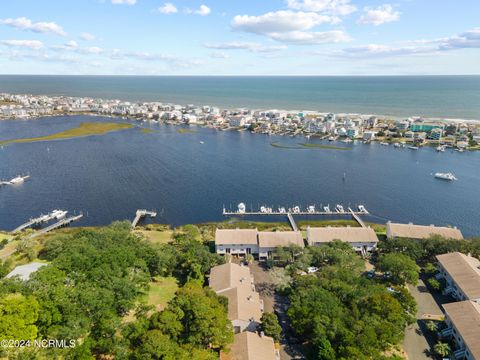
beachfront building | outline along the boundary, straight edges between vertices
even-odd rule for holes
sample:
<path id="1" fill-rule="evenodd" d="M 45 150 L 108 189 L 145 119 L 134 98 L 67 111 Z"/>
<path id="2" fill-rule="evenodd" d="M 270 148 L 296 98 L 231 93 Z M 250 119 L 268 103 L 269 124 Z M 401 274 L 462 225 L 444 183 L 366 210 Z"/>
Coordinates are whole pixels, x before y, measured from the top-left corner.
<path id="1" fill-rule="evenodd" d="M 423 225 L 415 225 L 412 223 L 405 224 L 397 223 L 393 223 L 389 221 L 386 225 L 386 232 L 387 238 L 407 238 L 419 240 L 422 239 L 426 239 L 434 235 L 438 235 L 448 239 L 462 240 L 463 236 L 460 230 L 455 227 L 452 228 L 448 227 L 439 227 L 432 225 L 427 226 Z"/>
<path id="2" fill-rule="evenodd" d="M 443 134 L 443 130 L 439 128 L 435 128 L 437 129 L 433 129 L 429 134 L 428 138 L 432 140 L 440 140 Z"/>
<path id="3" fill-rule="evenodd" d="M 275 349 L 273 338 L 264 335 L 251 332 L 244 332 L 242 333 L 235 334 L 234 339 L 234 343 L 232 344 L 228 353 L 224 352 L 220 353 L 220 360 L 280 360 L 279 351 Z"/>
<path id="4" fill-rule="evenodd" d="M 443 305 L 445 313 L 445 321 L 448 327 L 439 334 L 443 337 L 452 337 L 456 345 L 452 359 L 480 360 L 480 304 L 473 301 L 466 300 L 464 301 L 451 303 Z"/>
<path id="5" fill-rule="evenodd" d="M 241 257 L 248 255 L 246 254 L 258 255 L 259 251 L 258 246 L 257 229 L 216 229 L 215 238 L 215 245 L 216 253 L 222 255 L 228 254 Z"/>
<path id="6" fill-rule="evenodd" d="M 373 141 L 375 138 L 376 132 L 374 131 L 365 131 L 363 134 L 363 140 L 366 141 Z"/>
<path id="7" fill-rule="evenodd" d="M 458 252 L 437 255 L 438 267 L 439 273 L 436 275 L 437 279 L 445 278 L 445 287 L 443 291 L 444 295 L 450 295 L 457 300 L 470 300 L 478 302 L 480 305 L 480 261 L 476 258 Z M 480 323 L 478 325 L 480 328 Z"/>
<path id="8" fill-rule="evenodd" d="M 354 249 L 357 252 L 364 256 L 369 252 L 375 249 L 378 243 L 378 239 L 373 229 L 369 227 L 329 227 L 312 228 L 308 226 L 307 231 L 307 241 L 310 246 L 315 246 L 324 245 L 335 240 L 338 240 L 349 243 Z"/>
<path id="9" fill-rule="evenodd" d="M 414 122 L 416 123 L 411 124 L 410 129 L 411 131 L 416 132 L 429 132 L 433 130 L 434 129 L 441 129 L 443 130 L 445 126 L 444 124 L 436 123 Z"/>
<path id="10" fill-rule="evenodd" d="M 258 234 L 259 256 L 259 260 L 264 260 L 271 259 L 276 248 L 279 247 L 297 246 L 303 248 L 304 244 L 302 233 L 299 231 L 279 231 L 275 232 L 259 232 Z"/>

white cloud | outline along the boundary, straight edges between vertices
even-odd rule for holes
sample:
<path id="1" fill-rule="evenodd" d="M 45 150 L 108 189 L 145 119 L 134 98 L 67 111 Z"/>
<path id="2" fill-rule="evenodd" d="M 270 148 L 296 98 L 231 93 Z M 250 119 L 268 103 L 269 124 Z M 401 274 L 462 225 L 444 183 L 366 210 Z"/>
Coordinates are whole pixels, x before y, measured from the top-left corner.
<path id="1" fill-rule="evenodd" d="M 275 40 L 287 43 L 295 44 L 299 45 L 304 44 L 321 44 L 332 43 L 347 42 L 353 39 L 343 31 L 339 30 L 333 30 L 331 31 L 318 32 L 298 31 L 294 31 L 283 33 L 271 33 L 270 37 Z"/>
<path id="2" fill-rule="evenodd" d="M 80 38 L 85 41 L 92 41 L 96 40 L 96 37 L 94 35 L 87 32 L 83 32 L 85 33 L 80 34 Z"/>
<path id="3" fill-rule="evenodd" d="M 137 1 L 138 0 L 111 0 L 111 3 L 117 5 L 124 5 L 122 4 L 131 5 L 135 5 Z"/>
<path id="4" fill-rule="evenodd" d="M 8 25 L 9 26 L 22 30 L 30 31 L 40 33 L 53 33 L 62 36 L 66 36 L 66 32 L 62 28 L 62 27 L 57 24 L 53 22 L 39 22 L 35 23 L 31 20 L 25 17 L 21 17 L 14 19 L 10 18 L 4 19 L 0 19 L 0 24 Z"/>
<path id="5" fill-rule="evenodd" d="M 295 12 L 288 10 L 281 10 L 283 11 L 269 12 L 259 16 L 239 15 L 235 16 L 232 21 L 232 27 L 235 29 L 258 34 L 263 34 L 283 32 L 303 30 L 307 30 L 324 23 L 338 23 L 340 19 L 331 16 L 318 14 L 313 12 Z"/>
<path id="6" fill-rule="evenodd" d="M 398 21 L 400 17 L 400 12 L 394 10 L 393 6 L 389 4 L 385 4 L 375 8 L 364 7 L 364 13 L 357 22 L 360 24 L 369 24 L 377 26 L 382 24 L 391 22 Z"/>
<path id="7" fill-rule="evenodd" d="M 350 4 L 350 0 L 287 0 L 287 6 L 292 9 L 297 10 L 320 12 L 328 13 L 342 16 L 347 15 L 356 11 L 357 9 L 354 5 Z"/>
<path id="8" fill-rule="evenodd" d="M 251 42 L 239 42 L 233 41 L 235 42 L 229 42 L 213 44 L 205 44 L 204 46 L 208 48 L 220 50 L 248 50 L 252 52 L 258 52 L 263 53 L 274 52 L 284 50 L 288 47 L 284 45 L 264 45 L 259 43 Z"/>
<path id="9" fill-rule="evenodd" d="M 259 16 L 239 15 L 235 16 L 232 22 L 233 29 L 239 30 L 266 36 L 274 40 L 291 44 L 318 44 L 344 42 L 352 39 L 343 31 L 337 30 L 320 32 L 308 31 L 317 26 L 325 23 L 336 24 L 341 20 L 336 16 L 325 15 L 314 12 L 295 12 L 290 10 L 271 12 Z"/>
<path id="10" fill-rule="evenodd" d="M 104 52 L 104 49 L 94 46 L 93 47 L 81 48 L 77 50 L 78 52 L 86 54 L 90 54 L 95 55 L 100 54 Z"/>
<path id="11" fill-rule="evenodd" d="M 438 54 L 442 52 L 464 49 L 469 49 L 473 48 L 480 49 L 480 28 L 474 28 L 474 29 L 452 36 L 444 38 L 431 40 L 420 40 L 407 42 L 407 45 L 393 45 L 371 44 L 347 48 L 333 53 L 333 55 L 343 57 L 378 57 L 425 55 Z"/>
<path id="12" fill-rule="evenodd" d="M 73 49 L 78 47 L 78 43 L 76 41 L 72 40 L 69 41 L 63 45 L 68 48 L 72 48 Z"/>
<path id="13" fill-rule="evenodd" d="M 211 10 L 209 7 L 203 4 L 201 5 L 200 5 L 199 9 L 195 11 L 195 13 L 201 16 L 205 16 L 209 14 L 210 14 Z"/>
<path id="14" fill-rule="evenodd" d="M 0 44 L 2 44 L 11 47 L 15 47 L 28 48 L 33 50 L 37 50 L 43 48 L 44 46 L 42 42 L 37 40 L 0 40 Z"/>
<path id="15" fill-rule="evenodd" d="M 208 55 L 213 58 L 220 59 L 225 59 L 229 58 L 229 55 L 224 52 L 214 51 L 216 52 L 210 52 Z"/>
<path id="16" fill-rule="evenodd" d="M 177 13 L 178 11 L 178 10 L 175 5 L 174 5 L 171 3 L 164 3 L 164 5 L 158 8 L 158 11 L 161 13 L 166 14 L 170 14 Z"/>

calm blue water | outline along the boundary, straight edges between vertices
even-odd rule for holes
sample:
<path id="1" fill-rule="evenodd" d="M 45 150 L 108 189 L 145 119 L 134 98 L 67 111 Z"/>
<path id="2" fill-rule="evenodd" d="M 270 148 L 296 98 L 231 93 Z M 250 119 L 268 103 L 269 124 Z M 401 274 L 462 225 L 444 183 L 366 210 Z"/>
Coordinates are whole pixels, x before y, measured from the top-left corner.
<path id="1" fill-rule="evenodd" d="M 173 225 L 220 220 L 223 205 L 233 207 L 243 200 L 249 208 L 264 204 L 285 206 L 336 203 L 347 205 L 364 204 L 375 216 L 370 219 L 381 223 L 387 219 L 403 222 L 411 221 L 423 224 L 456 225 L 468 236 L 480 234 L 479 212 L 480 152 L 452 152 L 438 153 L 428 148 L 415 151 L 372 144 L 337 144 L 352 147 L 350 151 L 312 149 L 292 150 L 272 147 L 269 142 L 276 141 L 286 145 L 294 145 L 306 139 L 298 138 L 255 135 L 244 132 L 228 132 L 196 127 L 196 132 L 180 134 L 176 126 L 142 123 L 136 125 L 153 129 L 154 133 L 144 134 L 138 128 L 97 136 L 37 143 L 13 144 L 0 148 L 0 178 L 7 179 L 27 171 L 32 177 L 22 185 L 0 187 L 0 228 L 10 230 L 29 218 L 57 208 L 83 212 L 89 215 L 77 225 L 96 225 L 107 224 L 116 219 L 132 219 L 137 208 L 156 209 L 163 214 L 156 221 Z M 113 121 L 109 119 L 76 116 L 37 119 L 25 121 L 0 121 L 0 139 L 46 135 L 79 125 L 83 121 Z M 438 171 L 453 171 L 460 180 L 454 182 L 435 180 L 431 174 Z M 345 171 L 346 181 L 341 181 Z"/>
<path id="2" fill-rule="evenodd" d="M 397 116 L 411 116 L 442 117 L 472 119 L 480 119 L 480 76 L 385 76 L 363 77 L 347 76 L 315 77 L 169 77 L 135 76 L 40 76 L 0 75 L 0 92 L 79 96 L 84 96 L 135 101 L 153 101 L 172 102 L 180 104 L 215 105 L 227 108 L 241 107 L 256 108 L 272 108 L 306 110 L 316 110 L 324 112 L 351 112 Z"/>

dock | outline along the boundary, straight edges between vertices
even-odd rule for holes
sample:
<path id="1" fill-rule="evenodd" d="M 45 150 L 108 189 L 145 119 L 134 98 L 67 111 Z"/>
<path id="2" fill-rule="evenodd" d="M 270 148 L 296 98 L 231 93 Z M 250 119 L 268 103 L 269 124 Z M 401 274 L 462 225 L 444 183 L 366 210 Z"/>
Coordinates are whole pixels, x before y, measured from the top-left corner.
<path id="1" fill-rule="evenodd" d="M 299 231 L 298 227 L 297 226 L 291 213 L 287 213 L 287 217 L 290 224 L 290 227 L 291 225 L 293 231 Z"/>
<path id="2" fill-rule="evenodd" d="M 132 228 L 135 228 L 140 220 L 144 217 L 148 216 L 155 217 L 156 217 L 157 213 L 154 211 L 149 211 L 144 209 L 140 209 L 136 211 L 136 215 L 134 219 L 131 224 Z"/>
<path id="3" fill-rule="evenodd" d="M 19 226 L 10 232 L 12 233 L 16 233 L 21 231 L 29 227 L 43 223 L 48 221 L 51 219 L 50 214 L 46 215 L 40 215 L 39 217 L 30 219 L 29 221 Z"/>
<path id="4" fill-rule="evenodd" d="M 82 218 L 84 214 L 80 214 L 78 215 L 69 217 L 59 221 L 32 234 L 29 238 L 33 238 L 39 236 L 55 229 L 69 225 L 69 224 Z"/>
<path id="5" fill-rule="evenodd" d="M 290 212 L 273 211 L 269 212 L 255 211 L 229 211 L 224 208 L 223 213 L 224 216 L 247 216 L 270 215 L 280 215 L 285 216 L 289 213 L 293 215 L 309 215 L 316 216 L 320 215 L 324 216 L 329 215 L 327 216 L 338 215 L 349 216 L 353 214 L 358 215 L 367 215 L 370 213 L 367 211 L 335 211 L 337 210 L 329 211 L 296 211 Z"/>
<path id="6" fill-rule="evenodd" d="M 359 224 L 362 228 L 363 228 L 367 227 L 361 218 L 350 208 L 349 209 L 349 210 L 352 216 Z"/>

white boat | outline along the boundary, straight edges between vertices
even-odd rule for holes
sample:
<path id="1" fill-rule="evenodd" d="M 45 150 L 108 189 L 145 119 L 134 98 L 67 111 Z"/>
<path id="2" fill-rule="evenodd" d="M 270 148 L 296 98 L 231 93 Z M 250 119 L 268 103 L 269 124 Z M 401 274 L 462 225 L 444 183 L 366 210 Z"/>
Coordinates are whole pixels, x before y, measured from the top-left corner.
<path id="1" fill-rule="evenodd" d="M 437 152 L 444 152 L 445 150 L 445 146 L 440 145 L 440 147 L 439 145 L 436 149 Z"/>
<path id="2" fill-rule="evenodd" d="M 265 206 L 261 206 L 260 208 L 260 212 L 263 213 L 267 213 L 267 208 Z"/>
<path id="3" fill-rule="evenodd" d="M 328 141 L 333 141 L 336 139 L 332 136 L 328 138 Z"/>
<path id="4" fill-rule="evenodd" d="M 279 213 L 286 213 L 286 211 L 285 207 L 279 207 L 278 210 Z"/>
<path id="5" fill-rule="evenodd" d="M 408 146 L 409 149 L 413 150 L 417 150 L 420 148 L 416 146 Z"/>
<path id="6" fill-rule="evenodd" d="M 332 213 L 331 212 L 329 205 L 323 207 L 324 212 L 328 213 Z"/>
<path id="7" fill-rule="evenodd" d="M 204 144 L 204 141 L 200 141 L 200 144 Z"/>
<path id="8" fill-rule="evenodd" d="M 293 212 L 296 213 L 300 213 L 300 207 L 298 206 L 294 206 L 293 208 Z"/>
<path id="9" fill-rule="evenodd" d="M 446 180 L 450 181 L 457 180 L 457 179 L 454 174 L 450 173 L 439 173 L 439 172 L 434 174 L 434 177 L 439 179 Z"/>
<path id="10" fill-rule="evenodd" d="M 344 213 L 345 211 L 342 205 L 338 204 L 337 204 L 335 208 L 336 210 L 336 212 L 340 213 Z"/>
<path id="11" fill-rule="evenodd" d="M 14 178 L 9 181 L 10 184 L 16 184 L 23 183 L 25 179 L 27 179 L 30 177 L 28 176 L 18 176 Z"/>
<path id="12" fill-rule="evenodd" d="M 66 214 L 69 212 L 64 210 L 59 210 L 55 209 L 57 210 L 53 210 L 51 214 L 50 214 L 52 218 L 54 218 L 58 220 L 65 218 Z"/>
<path id="13" fill-rule="evenodd" d="M 237 212 L 242 214 L 245 213 L 246 209 L 246 207 L 244 203 L 242 202 L 238 204 L 237 208 Z"/>
<path id="14" fill-rule="evenodd" d="M 315 206 L 313 205 L 307 207 L 307 212 L 310 213 L 315 213 Z"/>
<path id="15" fill-rule="evenodd" d="M 380 142 L 380 145 L 387 146 L 389 146 L 389 143 L 385 142 Z"/>
<path id="16" fill-rule="evenodd" d="M 364 205 L 359 205 L 358 208 L 359 211 L 365 213 L 367 213 L 368 212 L 365 207 Z"/>

